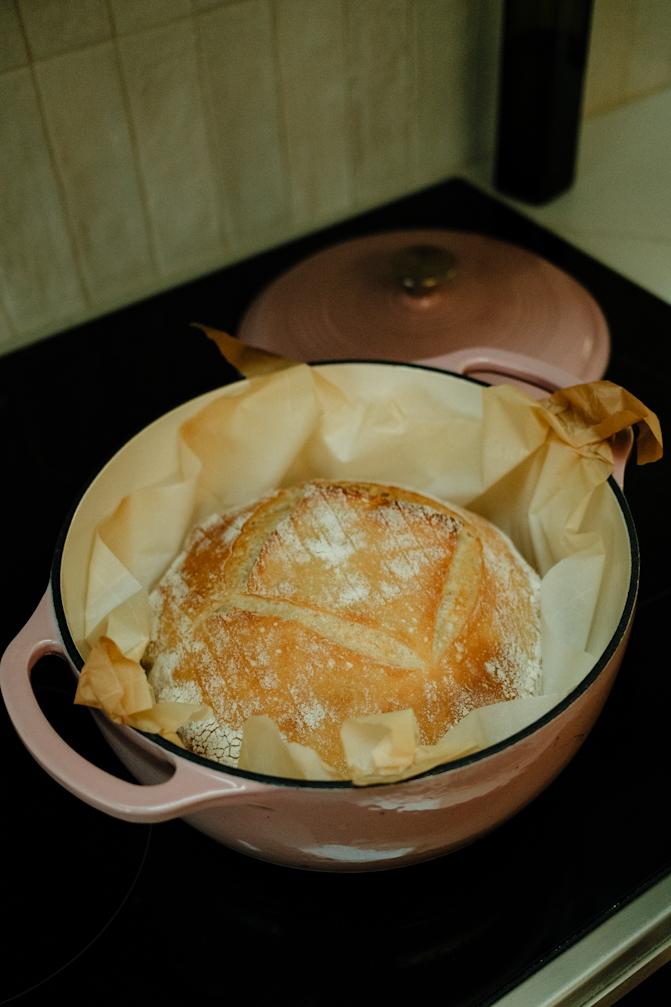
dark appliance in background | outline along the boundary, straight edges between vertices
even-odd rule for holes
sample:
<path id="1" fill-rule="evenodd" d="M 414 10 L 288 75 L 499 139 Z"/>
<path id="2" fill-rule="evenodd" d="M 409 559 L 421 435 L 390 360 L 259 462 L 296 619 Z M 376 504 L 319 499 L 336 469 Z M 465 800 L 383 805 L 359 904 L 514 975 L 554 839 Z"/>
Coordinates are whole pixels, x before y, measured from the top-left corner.
<path id="1" fill-rule="evenodd" d="M 573 184 L 581 119 L 583 92 L 592 14 L 593 0 L 505 0 L 499 86 L 498 123 L 493 184 L 502 193 L 531 204 L 542 204 L 565 191 Z"/>

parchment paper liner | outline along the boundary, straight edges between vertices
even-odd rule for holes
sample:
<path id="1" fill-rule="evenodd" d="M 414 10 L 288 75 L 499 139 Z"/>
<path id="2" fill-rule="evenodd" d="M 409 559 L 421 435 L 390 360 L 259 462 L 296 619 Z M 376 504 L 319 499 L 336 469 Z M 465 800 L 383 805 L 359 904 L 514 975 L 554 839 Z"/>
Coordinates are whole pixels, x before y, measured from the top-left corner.
<path id="1" fill-rule="evenodd" d="M 177 732 L 181 724 L 210 712 L 205 707 L 179 703 L 158 703 L 139 663 L 150 635 L 149 592 L 179 552 L 187 532 L 205 517 L 245 503 L 279 487 L 317 476 L 396 483 L 465 506 L 489 518 L 508 534 L 541 577 L 543 695 L 494 705 L 471 712 L 434 746 L 421 746 L 412 710 L 352 719 L 342 724 L 341 735 L 352 782 L 361 785 L 404 779 L 508 737 L 546 713 L 586 675 L 609 640 L 621 612 L 628 583 L 629 551 L 623 552 L 622 517 L 605 485 L 614 461 L 607 439 L 632 424 L 639 424 L 638 459 L 640 464 L 661 457 L 661 434 L 656 416 L 624 389 L 605 381 L 564 389 L 539 404 L 511 386 L 486 388 L 448 378 L 427 382 L 426 372 L 400 367 L 316 369 L 245 348 L 225 334 L 206 330 L 234 365 L 258 376 L 230 387 L 181 426 L 174 439 L 173 468 L 129 494 L 97 525 L 89 562 L 82 639 L 75 641 L 86 658 L 75 701 L 102 709 L 112 719 L 181 743 Z M 257 772 L 303 779 L 343 779 L 311 749 L 285 740 L 269 717 L 258 716 L 246 721 L 238 766 Z"/>

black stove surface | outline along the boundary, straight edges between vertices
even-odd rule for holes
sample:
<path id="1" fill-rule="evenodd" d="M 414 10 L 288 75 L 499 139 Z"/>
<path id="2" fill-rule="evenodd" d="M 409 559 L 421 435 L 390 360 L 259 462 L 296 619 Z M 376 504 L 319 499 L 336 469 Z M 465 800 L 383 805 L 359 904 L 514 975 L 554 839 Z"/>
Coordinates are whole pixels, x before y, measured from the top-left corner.
<path id="1" fill-rule="evenodd" d="M 642 577 L 639 607 L 625 660 L 603 714 L 576 758 L 538 799 L 494 833 L 455 854 L 413 867 L 362 875 L 307 873 L 269 865 L 232 852 L 178 821 L 151 827 L 116 821 L 77 801 L 41 770 L 18 741 L 3 706 L 0 727 L 3 873 L 0 877 L 0 899 L 7 927 L 0 970 L 0 1003 L 51 1004 L 61 998 L 72 1004 L 223 1003 L 243 995 L 252 1003 L 308 1006 L 366 1002 L 373 994 L 393 1004 L 437 990 L 443 1003 L 463 1007 L 488 1004 L 671 869 L 671 826 L 666 811 L 669 764 L 667 736 L 671 689 L 665 645 L 669 600 L 671 482 L 668 461 L 628 470 L 626 491 L 641 543 Z M 6 356 L 0 360 L 5 565 L 0 650 L 24 625 L 46 586 L 57 535 L 81 489 L 114 451 L 143 426 L 173 406 L 236 377 L 210 341 L 189 325 L 196 320 L 234 333 L 246 305 L 272 278 L 318 248 L 381 229 L 440 227 L 477 231 L 528 247 L 576 277 L 599 302 L 609 323 L 613 349 L 607 377 L 625 386 L 657 412 L 668 431 L 670 414 L 665 385 L 671 366 L 671 307 L 460 180 L 453 180 Z M 45 657 L 35 672 L 35 689 L 44 710 L 70 744 L 97 764 L 128 778 L 98 732 L 89 711 L 72 706 L 73 680 L 63 661 Z"/>

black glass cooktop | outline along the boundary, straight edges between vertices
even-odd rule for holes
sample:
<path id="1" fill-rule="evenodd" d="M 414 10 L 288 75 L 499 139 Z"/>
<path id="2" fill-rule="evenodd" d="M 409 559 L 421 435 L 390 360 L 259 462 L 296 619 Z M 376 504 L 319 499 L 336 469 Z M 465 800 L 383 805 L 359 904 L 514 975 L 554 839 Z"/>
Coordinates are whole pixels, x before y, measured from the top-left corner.
<path id="1" fill-rule="evenodd" d="M 666 636 L 669 602 L 671 481 L 668 460 L 628 472 L 626 491 L 640 538 L 642 562 L 640 603 L 626 657 L 606 708 L 579 754 L 545 793 L 503 827 L 464 850 L 419 866 L 357 876 L 307 873 L 265 864 L 229 851 L 178 820 L 152 827 L 116 821 L 78 802 L 41 770 L 18 742 L 4 708 L 0 709 L 2 832 L 0 899 L 6 928 L 0 972 L 0 1003 L 52 1004 L 60 998 L 71 1004 L 225 1003 L 239 996 L 259 1004 L 321 1005 L 416 1000 L 435 990 L 443 1003 L 465 1007 L 490 1004 L 563 948 L 671 870 L 671 830 L 668 813 L 668 712 L 671 702 Z M 460 180 L 451 181 L 29 347 L 0 359 L 4 535 L 1 650 L 24 624 L 46 587 L 54 545 L 73 500 L 106 459 L 132 435 L 163 411 L 235 377 L 211 343 L 188 324 L 197 320 L 232 332 L 253 296 L 279 273 L 322 246 L 381 229 L 441 227 L 478 231 L 523 245 L 575 276 L 600 303 L 610 327 L 613 349 L 607 377 L 625 386 L 657 412 L 667 432 L 671 418 L 666 385 L 671 367 L 671 307 Z M 73 681 L 59 658 L 40 661 L 35 677 L 36 693 L 48 716 L 74 747 L 108 770 L 127 776 L 97 731 L 89 711 L 72 707 Z"/>

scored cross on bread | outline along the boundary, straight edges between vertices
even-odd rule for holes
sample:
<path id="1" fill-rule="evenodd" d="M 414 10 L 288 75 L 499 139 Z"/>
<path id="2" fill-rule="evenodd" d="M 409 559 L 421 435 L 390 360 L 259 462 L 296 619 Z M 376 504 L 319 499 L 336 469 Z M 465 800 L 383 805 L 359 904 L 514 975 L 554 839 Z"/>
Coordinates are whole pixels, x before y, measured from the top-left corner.
<path id="1" fill-rule="evenodd" d="M 244 720 L 259 713 L 271 717 L 287 739 L 312 747 L 332 767 L 346 771 L 340 736 L 341 723 L 352 717 L 413 708 L 423 744 L 433 744 L 470 709 L 536 691 L 540 669 L 538 579 L 502 533 L 481 517 L 404 489 L 370 483 L 317 480 L 285 489 L 231 514 L 215 516 L 191 534 L 185 548 L 152 595 L 154 629 L 145 660 L 158 698 L 203 702 L 211 707 L 214 717 L 184 727 L 184 742 L 194 751 L 219 761 L 236 762 Z"/>

